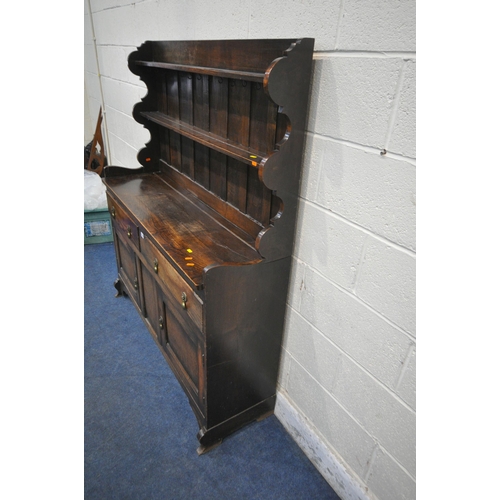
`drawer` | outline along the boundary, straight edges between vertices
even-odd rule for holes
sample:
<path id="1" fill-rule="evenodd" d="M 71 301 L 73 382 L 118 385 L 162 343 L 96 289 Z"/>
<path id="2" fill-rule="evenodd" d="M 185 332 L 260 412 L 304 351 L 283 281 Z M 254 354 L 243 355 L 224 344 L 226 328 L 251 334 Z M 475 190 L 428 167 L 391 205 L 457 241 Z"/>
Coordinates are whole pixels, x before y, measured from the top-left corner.
<path id="1" fill-rule="evenodd" d="M 164 256 L 159 251 L 150 240 L 146 234 L 141 239 L 141 253 L 148 265 L 164 284 L 171 297 L 173 309 L 180 319 L 187 315 L 198 329 L 202 331 L 202 301 Z"/>
<path id="2" fill-rule="evenodd" d="M 123 235 L 125 239 L 133 243 L 138 247 L 139 246 L 138 229 L 136 224 L 132 220 L 130 216 L 123 210 L 121 206 L 116 203 L 111 197 L 108 197 L 108 204 L 110 213 L 115 225 L 115 229 Z"/>

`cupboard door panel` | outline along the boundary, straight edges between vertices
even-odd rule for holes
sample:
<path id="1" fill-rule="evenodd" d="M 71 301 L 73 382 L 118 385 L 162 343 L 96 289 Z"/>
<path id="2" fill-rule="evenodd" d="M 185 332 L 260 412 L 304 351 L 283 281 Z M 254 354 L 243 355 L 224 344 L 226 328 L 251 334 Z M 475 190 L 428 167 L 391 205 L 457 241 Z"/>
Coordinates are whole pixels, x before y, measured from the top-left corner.
<path id="1" fill-rule="evenodd" d="M 146 320 L 154 332 L 158 340 L 160 341 L 160 325 L 162 322 L 160 319 L 161 315 L 159 309 L 157 295 L 156 284 L 150 272 L 145 266 L 141 266 L 142 270 L 143 298 L 143 315 Z"/>
<path id="2" fill-rule="evenodd" d="M 117 256 L 120 274 L 123 279 L 129 293 L 133 298 L 138 305 L 139 303 L 139 295 L 138 291 L 139 285 L 135 253 L 131 247 L 126 243 L 122 241 L 122 237 L 119 232 L 115 230 L 115 247 L 117 252 Z"/>
<path id="3" fill-rule="evenodd" d="M 204 364 L 205 354 L 204 344 L 201 338 L 201 333 L 185 313 L 185 311 L 179 311 L 176 303 L 172 301 L 170 294 L 158 287 L 158 301 L 160 313 L 164 315 L 164 331 L 159 332 L 161 339 L 160 343 L 164 350 L 166 355 L 177 374 L 182 384 L 190 395 L 199 411 L 204 415 L 205 397 L 205 368 Z"/>
<path id="4" fill-rule="evenodd" d="M 166 311 L 168 337 L 167 338 L 167 346 L 172 352 L 187 373 L 193 386 L 196 387 L 196 392 L 198 392 L 198 385 L 199 371 L 197 351 L 197 346 L 185 332 L 185 331 L 177 319 L 168 307 Z"/>

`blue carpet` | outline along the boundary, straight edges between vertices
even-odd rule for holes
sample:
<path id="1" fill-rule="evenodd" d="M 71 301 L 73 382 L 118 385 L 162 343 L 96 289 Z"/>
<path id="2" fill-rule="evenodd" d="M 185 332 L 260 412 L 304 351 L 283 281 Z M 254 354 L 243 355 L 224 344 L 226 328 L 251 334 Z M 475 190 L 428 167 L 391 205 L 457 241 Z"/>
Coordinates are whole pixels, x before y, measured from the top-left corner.
<path id="1" fill-rule="evenodd" d="M 85 245 L 85 500 L 156 500 L 222 500 L 325 499 L 340 500 L 274 416 L 248 426 L 224 440 L 221 446 L 200 457 L 196 454 L 198 426 L 187 399 L 130 300 L 125 297 L 115 298 L 116 262 L 112 243 Z"/>

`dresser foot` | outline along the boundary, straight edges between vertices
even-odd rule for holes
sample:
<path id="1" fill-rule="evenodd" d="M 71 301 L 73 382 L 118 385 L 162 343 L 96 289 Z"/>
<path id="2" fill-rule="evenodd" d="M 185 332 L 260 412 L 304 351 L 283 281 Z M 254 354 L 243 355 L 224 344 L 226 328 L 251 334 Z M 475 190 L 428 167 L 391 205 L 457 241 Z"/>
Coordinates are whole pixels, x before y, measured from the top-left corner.
<path id="1" fill-rule="evenodd" d="M 260 421 L 272 415 L 274 411 L 276 396 L 275 394 L 267 399 L 226 420 L 215 426 L 208 429 L 202 426 L 197 435 L 200 445 L 197 450 L 198 456 L 206 453 L 220 445 L 224 439 L 248 424 L 255 421 Z"/>
<path id="2" fill-rule="evenodd" d="M 199 444 L 201 445 L 197 448 L 197 452 L 198 456 L 202 455 L 216 448 L 222 443 L 222 439 L 221 439 L 217 441 L 216 442 L 209 445 L 205 445 Z"/>
<path id="3" fill-rule="evenodd" d="M 274 414 L 274 410 L 275 409 L 271 410 L 266 413 L 265 413 L 256 419 L 257 422 L 263 421 L 264 420 L 270 416 Z"/>
<path id="4" fill-rule="evenodd" d="M 117 278 L 114 283 L 114 286 L 117 291 L 115 297 L 119 297 L 123 295 L 124 293 L 123 287 L 120 278 Z"/>

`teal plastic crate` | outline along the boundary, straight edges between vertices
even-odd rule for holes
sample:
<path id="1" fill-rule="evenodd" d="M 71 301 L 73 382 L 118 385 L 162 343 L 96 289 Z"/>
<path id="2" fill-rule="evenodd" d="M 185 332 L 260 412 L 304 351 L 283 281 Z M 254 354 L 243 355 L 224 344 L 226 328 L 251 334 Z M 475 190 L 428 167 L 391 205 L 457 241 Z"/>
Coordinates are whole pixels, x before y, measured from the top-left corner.
<path id="1" fill-rule="evenodd" d="M 99 209 L 84 212 L 84 244 L 91 244 L 109 242 L 113 241 L 113 236 L 110 213 L 107 208 L 103 209 Z"/>

